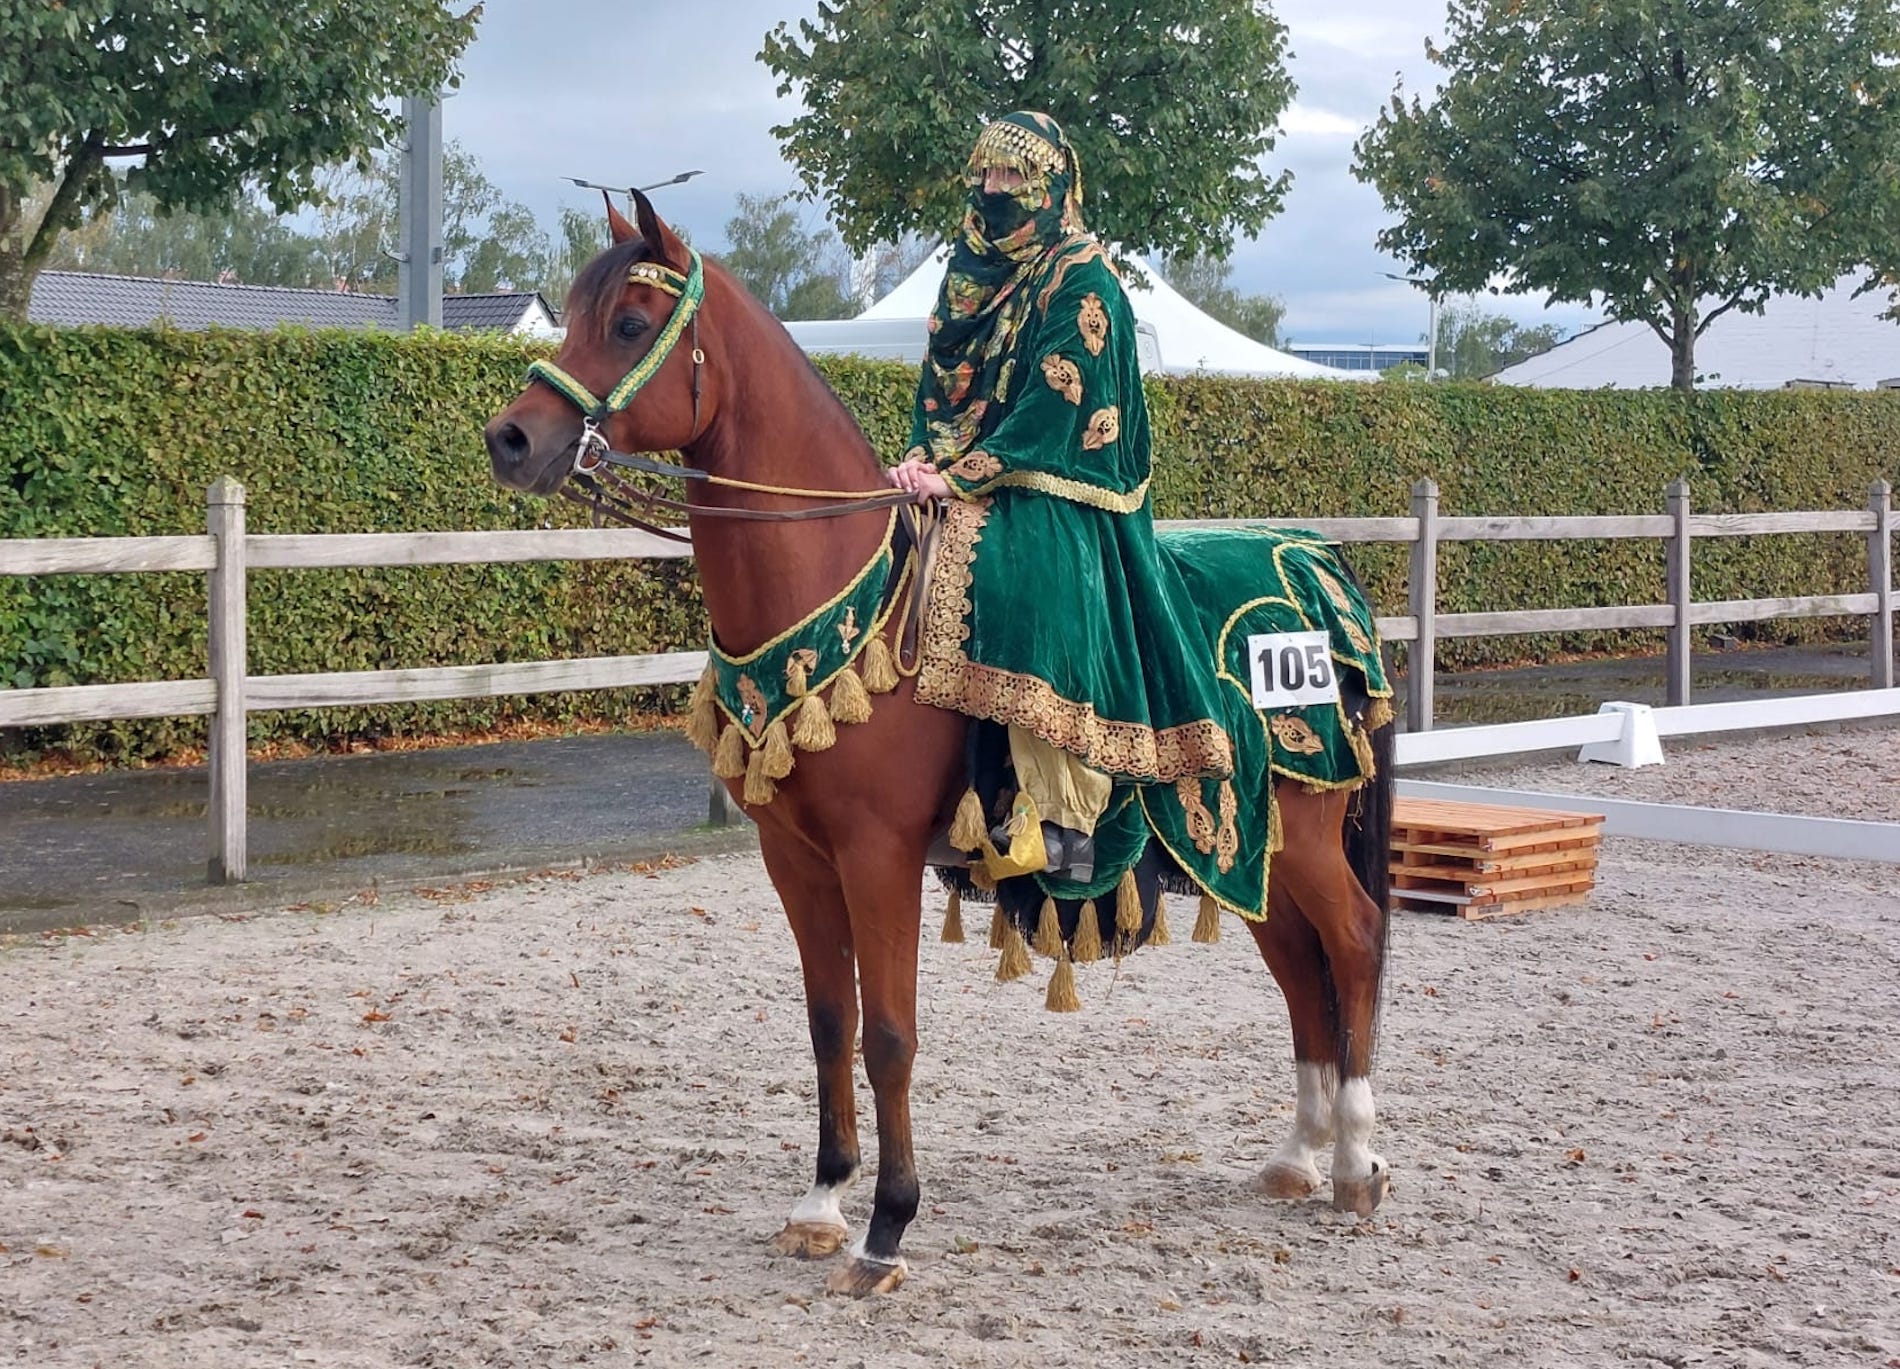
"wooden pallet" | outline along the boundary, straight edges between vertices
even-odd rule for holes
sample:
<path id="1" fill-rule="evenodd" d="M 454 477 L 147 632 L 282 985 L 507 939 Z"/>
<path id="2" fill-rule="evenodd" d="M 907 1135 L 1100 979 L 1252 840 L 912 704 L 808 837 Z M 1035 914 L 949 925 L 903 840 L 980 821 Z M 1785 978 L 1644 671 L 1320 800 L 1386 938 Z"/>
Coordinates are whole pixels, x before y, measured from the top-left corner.
<path id="1" fill-rule="evenodd" d="M 1455 914 L 1464 919 L 1495 917 L 1583 902 L 1593 887 L 1603 815 L 1407 797 L 1395 800 L 1391 855 L 1392 901 L 1394 908 Z"/>

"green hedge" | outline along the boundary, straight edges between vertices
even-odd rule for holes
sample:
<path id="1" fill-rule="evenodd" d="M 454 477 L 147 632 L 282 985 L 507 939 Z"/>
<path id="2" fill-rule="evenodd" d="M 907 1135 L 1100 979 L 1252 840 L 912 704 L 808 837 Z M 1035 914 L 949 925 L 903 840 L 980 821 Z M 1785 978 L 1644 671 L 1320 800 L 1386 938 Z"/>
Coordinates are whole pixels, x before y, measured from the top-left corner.
<path id="1" fill-rule="evenodd" d="M 505 493 L 490 482 L 479 427 L 515 393 L 529 349 L 520 342 L 441 335 L 0 329 L 0 538 L 202 532 L 204 488 L 221 473 L 244 482 L 256 533 L 526 528 L 583 521 L 578 509 Z M 1900 475 L 1900 395 L 1512 391 L 1468 386 L 1341 385 L 1200 379 L 1151 382 L 1158 514 L 1177 517 L 1403 514 L 1413 479 L 1435 477 L 1448 515 L 1660 512 L 1665 481 L 1687 474 L 1699 511 L 1861 507 L 1872 479 Z M 703 641 L 701 609 L 689 562 L 257 572 L 249 606 L 253 673 L 351 670 L 689 649 Z M 180 574 L 0 579 L 0 688 L 198 676 L 204 673 L 204 577 Z M 1445 611 L 1657 600 L 1663 592 L 1660 544 L 1544 544 L 1447 546 L 1440 559 Z M 651 690 L 254 715 L 252 738 L 316 743 L 532 720 L 612 719 L 674 703 L 671 691 Z M 1739 540 L 1697 552 L 1698 598 L 1858 590 L 1866 571 L 1857 537 Z M 882 452 L 897 453 L 906 437 L 913 372 L 902 366 L 823 358 L 818 365 Z M 202 720 L 152 720 L 55 728 L 6 738 L 13 749 L 57 744 L 92 757 L 147 758 L 202 739 Z M 1476 662 L 1615 643 L 1601 635 L 1453 644 L 1452 661 Z M 1405 562 L 1398 548 L 1361 547 L 1353 555 L 1386 612 L 1403 611 Z"/>

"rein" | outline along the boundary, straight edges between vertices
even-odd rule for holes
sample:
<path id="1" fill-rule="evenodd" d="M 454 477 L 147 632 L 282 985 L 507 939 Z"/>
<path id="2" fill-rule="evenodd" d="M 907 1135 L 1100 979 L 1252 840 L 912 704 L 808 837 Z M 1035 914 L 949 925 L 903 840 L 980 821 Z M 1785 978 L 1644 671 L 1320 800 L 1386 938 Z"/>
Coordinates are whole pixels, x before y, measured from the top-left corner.
<path id="1" fill-rule="evenodd" d="M 584 384 L 549 360 L 536 360 L 528 367 L 527 382 L 540 380 L 575 405 L 583 413 L 583 428 L 568 478 L 558 490 L 562 496 L 591 507 L 597 520 L 604 517 L 683 543 L 691 539 L 638 518 L 635 509 L 663 509 L 701 516 L 765 522 L 788 522 L 837 517 L 914 502 L 915 496 L 906 490 L 834 491 L 772 485 L 721 476 L 647 455 L 612 451 L 601 429 L 606 420 L 625 409 L 665 363 L 690 326 L 693 337 L 693 434 L 698 436 L 704 351 L 698 344 L 698 312 L 704 296 L 703 262 L 697 250 L 689 248 L 689 269 L 685 276 L 660 263 L 640 261 L 629 267 L 628 280 L 652 286 L 679 301 L 653 345 L 604 398 L 594 395 Z M 827 506 L 798 510 L 765 510 L 696 505 L 642 489 L 608 467 L 748 492 L 832 502 Z"/>

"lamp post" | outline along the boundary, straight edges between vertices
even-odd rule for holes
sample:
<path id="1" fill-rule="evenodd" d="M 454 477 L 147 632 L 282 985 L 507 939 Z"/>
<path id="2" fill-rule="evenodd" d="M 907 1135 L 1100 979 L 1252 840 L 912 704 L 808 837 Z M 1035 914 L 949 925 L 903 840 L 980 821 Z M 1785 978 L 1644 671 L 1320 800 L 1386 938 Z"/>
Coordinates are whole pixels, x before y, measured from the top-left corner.
<path id="1" fill-rule="evenodd" d="M 1427 291 L 1429 307 L 1428 340 L 1428 381 L 1436 377 L 1436 356 L 1438 337 L 1439 299 L 1432 280 L 1386 272 L 1382 273 L 1386 278 L 1424 287 Z"/>
<path id="2" fill-rule="evenodd" d="M 682 183 L 705 173 L 701 170 L 692 170 L 680 173 L 668 179 L 638 187 L 624 187 L 604 184 L 573 177 L 565 178 L 578 187 L 601 190 L 608 192 L 626 194 L 628 202 L 628 211 L 632 211 L 632 197 L 635 192 L 643 193 L 668 186 Z"/>

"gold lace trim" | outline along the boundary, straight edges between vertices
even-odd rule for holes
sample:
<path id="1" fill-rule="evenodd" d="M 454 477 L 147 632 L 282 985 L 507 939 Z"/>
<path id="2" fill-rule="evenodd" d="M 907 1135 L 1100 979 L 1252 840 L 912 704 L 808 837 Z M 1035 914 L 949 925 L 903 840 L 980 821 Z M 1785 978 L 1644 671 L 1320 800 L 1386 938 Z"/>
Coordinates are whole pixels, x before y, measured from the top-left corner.
<path id="1" fill-rule="evenodd" d="M 1111 512 L 1125 514 L 1136 512 L 1146 503 L 1150 482 L 1145 480 L 1133 490 L 1125 494 L 1085 482 L 1039 472 L 1019 471 L 1006 473 L 994 482 L 995 486 L 1008 486 L 1032 489 Z"/>
<path id="2" fill-rule="evenodd" d="M 987 499 L 950 505 L 940 532 L 934 584 L 923 620 L 916 698 L 921 702 L 989 720 L 1024 727 L 1048 743 L 1074 753 L 1092 767 L 1116 775 L 1169 783 L 1189 775 L 1232 773 L 1232 742 L 1218 724 L 1208 719 L 1159 730 L 1146 725 L 1102 719 L 1088 703 L 1065 699 L 1044 680 L 971 662 L 963 648 L 969 634 L 971 567 L 991 505 Z"/>

